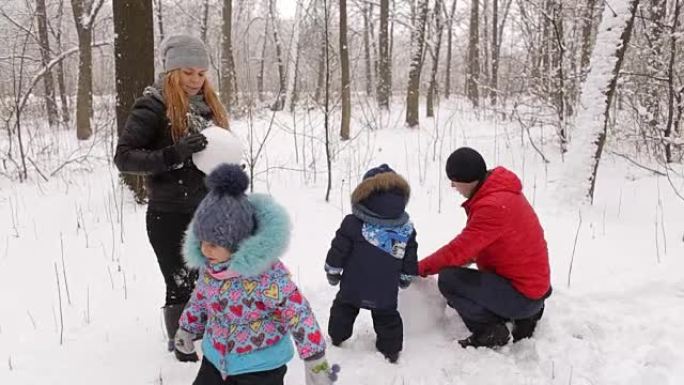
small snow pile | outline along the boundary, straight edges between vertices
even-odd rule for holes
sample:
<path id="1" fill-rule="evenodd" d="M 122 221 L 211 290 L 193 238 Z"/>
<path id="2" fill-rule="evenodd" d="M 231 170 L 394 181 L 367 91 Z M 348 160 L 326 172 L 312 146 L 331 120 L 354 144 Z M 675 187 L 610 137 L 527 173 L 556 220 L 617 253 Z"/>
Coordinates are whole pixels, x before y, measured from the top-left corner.
<path id="1" fill-rule="evenodd" d="M 439 327 L 443 320 L 446 301 L 439 292 L 436 279 L 430 278 L 422 279 L 417 277 L 408 289 L 400 290 L 399 299 L 399 310 L 403 320 L 405 334 L 419 334 L 431 331 Z"/>

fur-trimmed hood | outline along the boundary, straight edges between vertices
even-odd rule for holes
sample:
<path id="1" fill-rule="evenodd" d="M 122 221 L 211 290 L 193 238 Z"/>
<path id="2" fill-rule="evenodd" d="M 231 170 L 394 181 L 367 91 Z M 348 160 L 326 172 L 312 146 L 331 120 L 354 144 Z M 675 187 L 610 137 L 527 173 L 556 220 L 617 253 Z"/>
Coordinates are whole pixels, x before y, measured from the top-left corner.
<path id="1" fill-rule="evenodd" d="M 373 193 L 380 192 L 384 192 L 396 190 L 400 192 L 406 197 L 406 201 L 408 201 L 410 194 L 410 187 L 407 181 L 400 175 L 394 172 L 382 172 L 384 173 L 377 174 L 364 180 L 356 187 L 351 196 L 351 200 L 352 204 L 357 204 L 370 197 Z"/>
<path id="2" fill-rule="evenodd" d="M 253 194 L 247 197 L 254 208 L 256 224 L 256 232 L 239 243 L 238 251 L 234 253 L 226 264 L 228 269 L 242 276 L 253 276 L 258 275 L 269 269 L 284 254 L 288 247 L 291 229 L 289 218 L 285 209 L 269 196 L 264 194 Z M 183 248 L 183 255 L 186 265 L 191 268 L 197 269 L 209 266 L 207 260 L 201 252 L 200 242 L 192 231 L 192 222 L 186 232 Z"/>

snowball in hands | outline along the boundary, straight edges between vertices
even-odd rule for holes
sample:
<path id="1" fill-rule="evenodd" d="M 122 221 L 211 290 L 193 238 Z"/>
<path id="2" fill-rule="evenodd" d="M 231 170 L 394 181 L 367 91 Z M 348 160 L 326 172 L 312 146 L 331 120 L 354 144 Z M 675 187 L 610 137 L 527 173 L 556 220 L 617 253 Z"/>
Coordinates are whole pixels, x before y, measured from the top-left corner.
<path id="1" fill-rule="evenodd" d="M 192 159 L 197 168 L 208 175 L 217 165 L 224 163 L 240 164 L 242 160 L 244 149 L 240 139 L 229 130 L 216 126 L 210 126 L 201 132 L 207 139 L 208 143 L 205 149 L 193 154 Z"/>

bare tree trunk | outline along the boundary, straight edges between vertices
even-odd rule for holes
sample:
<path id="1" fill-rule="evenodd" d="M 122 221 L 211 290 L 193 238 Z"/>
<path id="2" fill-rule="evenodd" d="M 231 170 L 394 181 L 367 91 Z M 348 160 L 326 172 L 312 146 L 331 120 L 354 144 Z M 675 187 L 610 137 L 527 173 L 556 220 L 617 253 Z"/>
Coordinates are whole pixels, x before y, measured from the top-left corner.
<path id="1" fill-rule="evenodd" d="M 327 11 L 328 9 L 327 0 L 315 0 L 314 10 L 317 23 L 320 27 L 317 37 L 319 46 L 317 47 L 318 51 L 317 60 L 317 78 L 314 96 L 316 103 L 322 103 L 323 95 L 325 91 L 327 71 L 327 60 L 330 59 L 326 56 L 328 52 L 328 40 L 327 29 L 329 20 L 327 19 L 328 15 Z M 316 6 L 320 1 L 323 7 L 322 12 L 320 8 Z"/>
<path id="2" fill-rule="evenodd" d="M 350 81 L 349 59 L 348 50 L 347 27 L 347 17 L 346 0 L 339 0 L 339 40 L 340 50 L 341 72 L 342 102 L 342 110 L 340 134 L 340 138 L 347 141 L 350 137 L 350 116 L 351 112 Z"/>
<path id="3" fill-rule="evenodd" d="M 558 83 L 556 86 L 554 83 L 552 93 L 556 95 L 554 104 L 556 108 L 559 122 L 558 132 L 560 141 L 561 150 L 564 154 L 567 150 L 566 105 L 566 90 L 564 66 L 565 52 L 565 48 L 566 44 L 564 36 L 564 29 L 562 9 L 562 1 L 557 1 L 553 0 L 551 18 L 556 44 L 552 53 L 553 68 L 555 68 L 556 76 Z"/>
<path id="4" fill-rule="evenodd" d="M 202 6 L 203 13 L 202 14 L 202 18 L 200 26 L 200 36 L 202 41 L 206 44 L 207 44 L 207 35 L 209 20 L 209 0 L 204 0 L 204 2 Z"/>
<path id="5" fill-rule="evenodd" d="M 276 9 L 275 0 L 270 0 L 269 5 L 269 17 L 271 21 L 274 43 L 276 50 L 276 57 L 278 65 L 279 81 L 279 89 L 276 100 L 272 108 L 278 111 L 283 109 L 286 90 L 286 79 L 285 66 L 283 58 L 282 47 L 279 34 L 278 21 L 276 15 Z"/>
<path id="6" fill-rule="evenodd" d="M 492 5 L 492 26 L 491 65 L 490 88 L 490 100 L 492 106 L 496 106 L 497 102 L 498 78 L 498 62 L 499 58 L 498 55 L 499 51 L 498 30 L 498 0 L 493 0 Z"/>
<path id="7" fill-rule="evenodd" d="M 565 188 L 572 190 L 581 189 L 588 199 L 593 200 L 597 173 L 607 133 L 611 104 L 615 93 L 620 71 L 631 36 L 639 0 L 632 0 L 623 4 L 613 4 L 612 8 L 606 7 L 601 24 L 598 31 L 596 45 L 600 50 L 594 49 L 591 58 L 591 68 L 583 87 L 581 108 L 576 121 L 577 126 L 589 132 L 585 135 L 580 136 L 585 140 L 573 142 L 573 151 L 568 153 L 566 160 L 566 167 L 573 175 L 585 172 L 586 179 L 581 182 L 574 180 Z M 587 148 L 593 148 L 593 153 L 591 159 L 586 159 Z M 597 65 L 593 63 L 613 63 L 611 67 Z"/>
<path id="8" fill-rule="evenodd" d="M 649 48 L 649 54 L 647 58 L 647 67 L 650 75 L 660 77 L 664 75 L 665 69 L 663 66 L 663 46 L 662 37 L 666 11 L 666 0 L 650 0 L 646 6 L 649 18 L 649 28 L 647 28 L 646 35 Z M 659 82 L 651 81 L 646 84 L 646 95 L 645 106 L 647 113 L 647 123 L 653 136 L 658 136 L 660 117 L 661 119 L 661 98 L 662 86 Z"/>
<path id="9" fill-rule="evenodd" d="M 151 0 L 117 0 L 113 5 L 114 29 L 115 34 L 114 49 L 116 84 L 116 103 L 117 133 L 121 135 L 127 118 L 135 99 L 141 95 L 144 87 L 154 82 L 154 31 L 153 6 Z M 135 51 L 135 55 L 129 54 Z"/>
<path id="10" fill-rule="evenodd" d="M 586 0 L 586 6 L 584 15 L 584 19 L 582 31 L 582 41 L 580 65 L 581 65 L 581 71 L 584 77 L 588 68 L 591 53 L 593 46 L 593 41 L 592 37 L 594 34 L 594 16 L 596 12 L 596 4 L 597 0 Z"/>
<path id="11" fill-rule="evenodd" d="M 393 87 L 393 64 L 394 30 L 396 10 L 396 5 L 395 0 L 391 0 L 391 8 L 393 17 L 391 18 L 389 23 L 390 27 L 389 32 L 389 46 L 387 67 L 388 75 L 388 80 L 387 84 L 388 90 L 388 100 L 391 99 Z"/>
<path id="12" fill-rule="evenodd" d="M 76 113 L 77 137 L 80 140 L 85 140 L 90 138 L 92 134 L 91 119 L 93 114 L 92 99 L 93 101 L 92 88 L 92 28 L 97 14 L 103 3 L 103 0 L 91 0 L 93 1 L 81 0 L 71 0 L 72 8 L 76 26 L 79 43 L 79 70 Z M 97 5 L 93 2 L 97 1 Z"/>
<path id="13" fill-rule="evenodd" d="M 445 83 L 445 98 L 449 99 L 451 92 L 451 84 L 452 52 L 453 25 L 453 21 L 457 0 L 452 0 L 451 10 L 448 16 L 447 48 L 446 66 Z"/>
<path id="14" fill-rule="evenodd" d="M 543 3 L 543 8 L 539 15 L 543 28 L 543 32 L 540 37 L 541 41 L 541 76 L 545 90 L 549 90 L 551 86 L 551 76 L 549 76 L 550 70 L 552 66 L 552 57 L 553 43 L 555 40 L 554 26 L 552 24 L 552 18 L 548 15 L 551 15 L 553 6 L 553 0 L 545 0 Z"/>
<path id="15" fill-rule="evenodd" d="M 223 0 L 222 16 L 223 14 L 221 48 L 222 46 L 221 60 L 221 72 L 223 76 L 220 87 L 221 91 L 221 98 L 226 110 L 231 111 L 238 104 L 238 98 L 236 90 L 236 76 L 232 40 L 233 7 L 232 0 Z"/>
<path id="16" fill-rule="evenodd" d="M 329 37 L 329 16 L 327 0 L 323 0 L 324 10 L 324 36 L 323 43 L 325 71 L 325 78 L 324 117 L 325 140 L 327 173 L 327 184 L 325 201 L 329 202 L 330 193 L 332 186 L 332 167 L 330 143 L 329 114 L 330 112 L 329 106 L 330 98 L 330 83 L 329 46 L 328 35 Z"/>
<path id="17" fill-rule="evenodd" d="M 374 16 L 375 14 L 374 4 L 370 3 L 368 11 L 369 17 L 369 32 L 370 50 L 372 66 L 372 75 L 371 73 L 372 86 L 371 93 L 377 90 L 378 66 L 378 59 L 379 55 L 377 46 L 378 40 L 376 37 L 375 30 Z"/>
<path id="18" fill-rule="evenodd" d="M 411 40 L 412 50 L 409 72 L 409 76 L 406 100 L 406 123 L 409 128 L 416 128 L 419 124 L 419 105 L 420 83 L 423 61 L 423 49 L 425 38 L 425 28 L 427 19 L 428 7 L 428 0 L 419 0 L 417 7 L 417 12 L 415 25 L 412 30 L 412 38 Z"/>
<path id="19" fill-rule="evenodd" d="M 432 68 L 426 103 L 426 117 L 434 117 L 434 100 L 437 96 L 438 91 L 436 81 L 439 62 L 443 28 L 442 15 L 442 11 L 443 5 L 442 0 L 435 0 L 434 10 L 435 30 L 435 40 L 433 45 L 432 64 Z"/>
<path id="20" fill-rule="evenodd" d="M 488 87 L 490 83 L 490 72 L 491 66 L 489 30 L 489 0 L 480 0 L 482 3 L 482 8 L 479 13 L 480 13 L 482 20 L 481 26 L 482 34 L 480 38 L 480 52 L 482 60 L 481 67 L 481 82 L 485 87 Z M 483 96 L 486 98 L 486 91 Z"/>
<path id="21" fill-rule="evenodd" d="M 496 23 L 495 30 L 493 37 L 497 41 L 493 44 L 492 51 L 493 49 L 492 58 L 492 88 L 490 96 L 492 105 L 496 105 L 500 97 L 499 92 L 499 77 L 498 77 L 500 57 L 501 43 L 503 39 L 503 33 L 504 29 L 511 5 L 513 0 L 505 0 L 504 4 L 502 17 L 500 19 L 498 14 L 501 14 L 498 0 L 493 0 L 496 7 L 494 19 L 494 23 Z"/>
<path id="22" fill-rule="evenodd" d="M 325 83 L 324 85 L 326 74 L 326 53 L 328 48 L 327 43 L 326 36 L 320 43 L 320 53 L 318 56 L 318 67 L 317 74 L 318 74 L 315 92 L 314 98 L 318 104 L 320 103 L 322 95 L 324 91 Z M 327 19 L 325 22 L 327 23 Z M 324 0 L 322 1 L 328 1 Z"/>
<path id="23" fill-rule="evenodd" d="M 51 54 L 47 23 L 47 14 L 45 0 L 36 0 L 36 7 L 35 11 L 38 25 L 38 29 L 40 41 L 42 65 L 46 68 L 51 59 Z M 58 112 L 55 100 L 54 81 L 51 71 L 48 71 L 43 77 L 45 92 L 44 98 L 50 127 L 54 127 L 58 121 Z"/>
<path id="24" fill-rule="evenodd" d="M 378 58 L 378 71 L 377 94 L 377 101 L 380 108 L 388 110 L 389 108 L 389 96 L 391 87 L 390 80 L 390 71 L 389 64 L 390 60 L 389 51 L 388 26 L 389 8 L 389 0 L 380 0 L 380 20 L 378 38 L 378 49 L 379 53 Z"/>
<path id="25" fill-rule="evenodd" d="M 79 61 L 77 101 L 76 112 L 77 136 L 78 140 L 85 140 L 90 138 L 92 134 L 91 119 L 93 115 L 92 103 L 93 99 L 92 90 L 92 50 L 91 46 L 92 38 L 92 29 L 80 29 L 78 34 L 79 46 Z"/>
<path id="26" fill-rule="evenodd" d="M 65 81 L 65 75 L 63 61 L 60 61 L 57 65 L 56 71 L 60 96 L 62 116 L 62 120 L 65 125 L 68 126 L 70 121 L 70 112 Z M 55 34 L 55 40 L 57 48 L 60 52 L 62 50 L 61 33 L 62 33 L 63 7 L 63 0 L 60 0 L 57 16 L 57 26 Z"/>
<path id="27" fill-rule="evenodd" d="M 371 14 L 370 11 L 371 7 L 369 4 L 365 4 L 362 10 L 364 18 L 363 42 L 364 46 L 365 75 L 366 79 L 366 93 L 368 96 L 372 96 L 373 83 L 372 74 L 373 73 L 372 64 L 370 42 L 370 36 L 371 32 L 370 23 Z"/>
<path id="28" fill-rule="evenodd" d="M 469 31 L 468 60 L 466 76 L 466 94 L 475 108 L 479 107 L 479 83 L 480 73 L 479 50 L 479 4 L 478 0 L 471 0 L 471 9 Z"/>
<path id="29" fill-rule="evenodd" d="M 309 7 L 304 5 L 304 0 L 297 0 L 292 36 L 290 40 L 290 44 L 288 66 L 286 104 L 291 111 L 293 111 L 297 100 L 297 86 L 300 58 L 300 42 L 301 20 L 305 14 L 304 9 Z"/>
<path id="30" fill-rule="evenodd" d="M 123 132 L 128 115 L 135 100 L 142 92 L 145 86 L 154 82 L 154 24 L 152 0 L 118 0 L 113 2 L 113 12 L 115 39 L 114 43 L 116 83 L 116 109 L 117 131 L 119 137 Z M 146 196 L 143 184 L 143 178 L 137 175 L 123 174 L 121 176 L 124 182 L 134 193 L 137 202 L 142 203 Z M 129 54 L 135 51 L 135 55 Z"/>
<path id="31" fill-rule="evenodd" d="M 263 41 L 261 53 L 259 60 L 259 70 L 257 76 L 257 89 L 259 101 L 263 103 L 264 97 L 264 80 L 265 60 L 267 49 L 268 36 L 268 32 L 269 18 L 264 18 L 264 26 Z"/>
<path id="32" fill-rule="evenodd" d="M 154 1 L 156 17 L 159 32 L 159 41 L 162 41 L 164 38 L 164 33 L 163 12 L 163 0 L 156 0 Z"/>
<path id="33" fill-rule="evenodd" d="M 675 117 L 675 106 L 674 67 L 676 61 L 677 29 L 682 5 L 679 0 L 675 0 L 672 20 L 672 24 L 670 32 L 670 56 L 668 66 L 668 109 L 667 122 L 663 134 L 665 141 L 665 148 L 666 162 L 671 164 L 672 160 L 672 145 L 670 141 L 672 134 Z M 681 95 L 684 90 L 684 86 L 679 94 L 681 98 L 678 98 L 679 112 L 677 119 L 677 124 L 674 125 L 677 130 L 679 119 L 681 115 L 682 107 Z"/>

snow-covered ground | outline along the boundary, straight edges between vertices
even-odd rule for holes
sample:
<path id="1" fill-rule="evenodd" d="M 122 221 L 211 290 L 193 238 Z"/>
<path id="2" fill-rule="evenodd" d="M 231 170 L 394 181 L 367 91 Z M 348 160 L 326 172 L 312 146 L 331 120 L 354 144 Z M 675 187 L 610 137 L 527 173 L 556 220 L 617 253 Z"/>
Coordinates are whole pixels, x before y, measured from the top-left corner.
<path id="1" fill-rule="evenodd" d="M 552 163 L 544 165 L 517 126 L 476 119 L 456 105 L 443 105 L 435 120 L 425 120 L 420 131 L 401 127 L 403 112 L 398 105 L 378 130 L 367 130 L 367 114 L 354 109 L 353 141 L 334 144 L 333 183 L 329 204 L 325 202 L 326 167 L 320 113 L 278 114 L 256 168 L 255 191 L 269 192 L 288 208 L 295 228 L 286 261 L 324 328 L 335 289 L 328 286 L 322 267 L 329 243 L 343 216 L 349 212 L 349 194 L 367 168 L 386 162 L 409 180 L 413 190 L 408 210 L 418 230 L 419 258 L 426 256 L 458 233 L 465 221 L 458 194 L 450 188 L 443 171 L 443 161 L 456 147 L 467 144 L 483 152 L 490 166 L 502 164 L 519 174 L 545 229 L 550 252 L 554 291 L 534 339 L 506 346 L 500 350 L 461 348 L 455 341 L 468 335 L 455 311 L 445 308 L 432 279 L 422 280 L 400 294 L 400 309 L 405 322 L 405 348 L 397 366 L 388 363 L 374 349 L 374 335 L 369 314 L 361 313 L 352 339 L 341 348 L 329 347 L 328 358 L 343 367 L 338 384 L 684 384 L 684 328 L 680 327 L 684 307 L 684 202 L 676 197 L 667 180 L 629 165 L 625 160 L 607 155 L 602 162 L 593 207 L 566 200 L 559 178 L 568 176 L 555 146 L 548 142 L 541 147 Z M 190 384 L 199 365 L 177 363 L 167 351 L 160 307 L 163 303 L 163 281 L 145 232 L 144 207 L 134 204 L 131 194 L 119 187 L 116 170 L 107 162 L 104 140 L 87 163 L 72 162 L 45 183 L 34 173 L 28 183 L 0 181 L 0 357 L 0 384 Z M 303 363 L 297 358 L 290 363 L 285 383 L 303 384 Z M 265 114 L 254 121 L 256 140 L 264 137 L 271 114 Z M 250 128 L 247 120 L 232 121 L 232 129 L 246 139 Z M 59 142 L 66 147 L 74 133 L 70 132 Z"/>

